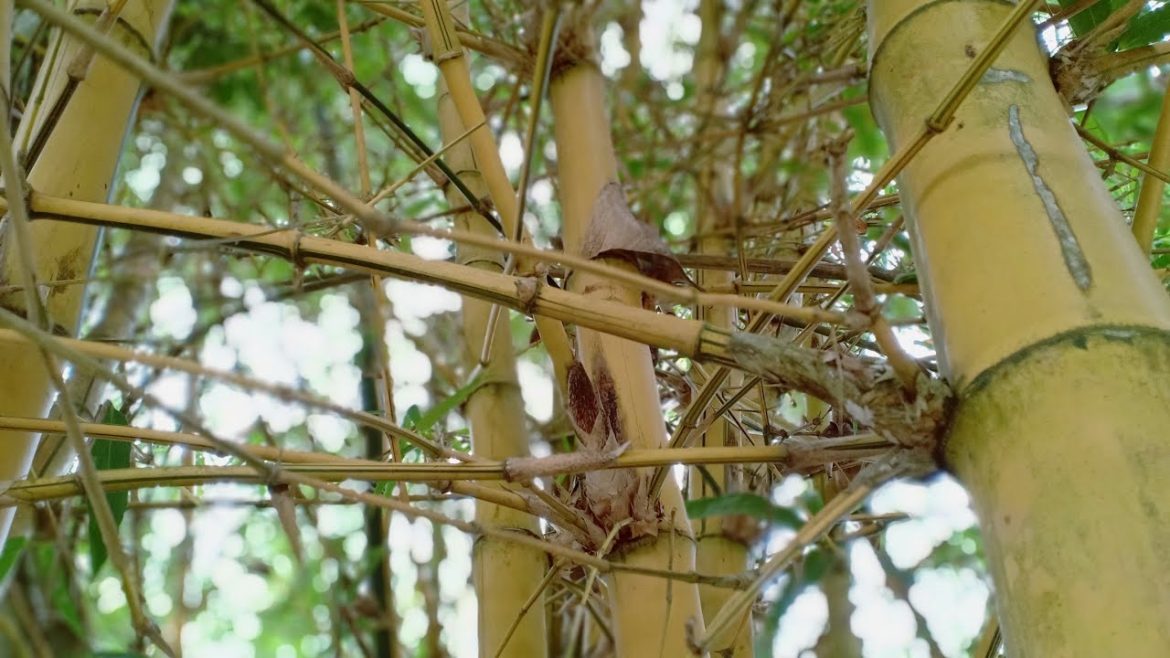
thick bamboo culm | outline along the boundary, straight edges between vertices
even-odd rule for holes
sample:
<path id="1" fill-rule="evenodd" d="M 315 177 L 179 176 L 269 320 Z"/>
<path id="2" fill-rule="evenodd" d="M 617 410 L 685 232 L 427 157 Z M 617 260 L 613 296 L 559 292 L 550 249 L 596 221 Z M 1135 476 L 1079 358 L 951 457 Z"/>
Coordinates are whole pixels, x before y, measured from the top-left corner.
<path id="1" fill-rule="evenodd" d="M 123 137 L 133 115 L 141 86 L 139 78 L 105 59 L 96 58 L 82 69 L 78 57 L 85 49 L 85 42 L 63 33 L 49 44 L 47 64 L 41 67 L 32 97 L 44 101 L 27 106 L 14 140 L 17 151 L 36 157 L 26 175 L 29 187 L 82 200 L 99 201 L 107 200 Z M 31 244 L 25 246 L 35 257 L 37 280 L 71 279 L 88 273 L 97 232 L 94 227 L 76 224 L 49 222 L 30 225 Z M 41 354 L 20 343 L 0 342 L 0 368 L 9 375 L 0 380 L 0 414 L 40 415 L 47 411 L 53 390 Z M 172 0 L 137 0 L 127 3 L 109 37 L 131 48 L 154 44 L 170 13 Z M 22 477 L 29 467 L 36 445 L 36 434 L 0 432 L 0 481 Z M 45 305 L 51 322 L 68 333 L 75 330 L 81 306 L 81 287 L 50 294 Z M 5 281 L 20 281 L 16 269 L 23 259 L 13 257 L 6 259 Z M 89 8 L 93 18 L 100 14 L 108 3 L 96 0 L 84 0 L 73 11 Z M 3 295 L 6 308 L 25 309 L 22 291 Z M 13 512 L 0 510 L 0 545 L 7 536 Z M 5 179 L 6 190 L 15 188 L 17 181 Z M 150 52 L 139 52 L 140 57 L 151 58 Z M 63 109 L 56 111 L 58 102 L 64 103 Z M 85 71 L 79 77 L 75 67 Z"/>
<path id="2" fill-rule="evenodd" d="M 1170 301 L 1124 222 L 1052 84 L 1047 61 L 1029 25 L 1011 31 L 993 66 L 977 78 L 953 121 L 930 126 L 938 134 L 901 172 L 899 179 L 941 367 L 960 397 L 944 450 L 948 465 L 968 488 L 981 523 L 1006 647 L 1015 656 L 1157 656 L 1170 646 L 1170 577 L 1164 567 L 1166 546 L 1170 545 L 1170 503 L 1162 474 L 1169 472 L 1170 391 L 1164 379 L 1170 364 Z M 871 105 L 891 143 L 901 143 L 922 130 L 922 122 L 1005 22 L 1034 5 L 968 1 L 876 0 L 870 3 Z"/>
<path id="3" fill-rule="evenodd" d="M 560 198 L 564 218 L 563 235 L 566 249 L 579 254 L 591 220 L 595 204 L 604 186 L 617 180 L 617 168 L 606 110 L 605 78 L 589 60 L 578 60 L 559 67 L 549 89 L 554 114 Z M 623 573 L 612 576 L 610 586 L 617 656 L 630 657 L 641 656 L 680 656 L 688 654 L 687 636 L 704 628 L 697 587 L 665 583 L 659 580 Z M 604 378 L 612 382 L 612 391 L 605 392 L 616 400 L 622 433 L 634 448 L 662 448 L 665 434 L 654 369 L 646 344 L 583 328 L 578 331 L 578 358 L 595 383 Z M 694 541 L 678 483 L 671 479 L 662 486 L 660 500 L 666 519 L 657 537 L 646 537 L 637 544 L 613 558 L 621 563 L 659 568 L 695 569 Z M 625 304 L 631 316 L 641 307 L 643 291 L 579 271 L 570 278 L 570 290 L 587 291 L 588 297 Z M 575 16 L 565 28 L 576 40 L 592 49 L 593 32 Z M 633 268 L 620 260 L 615 265 Z"/>

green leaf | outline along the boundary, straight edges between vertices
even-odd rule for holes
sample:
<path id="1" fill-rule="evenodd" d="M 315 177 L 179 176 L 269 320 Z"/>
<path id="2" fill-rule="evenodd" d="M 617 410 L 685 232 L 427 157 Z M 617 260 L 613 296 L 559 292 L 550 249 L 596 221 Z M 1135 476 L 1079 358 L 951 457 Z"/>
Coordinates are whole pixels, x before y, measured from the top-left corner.
<path id="1" fill-rule="evenodd" d="M 888 155 L 888 147 L 884 137 L 878 128 L 868 105 L 855 105 L 844 108 L 842 112 L 848 123 L 854 130 L 855 137 L 850 146 L 851 156 L 856 157 L 860 156 L 873 161 Z M 854 96 L 865 93 L 860 89 L 850 94 Z"/>
<path id="2" fill-rule="evenodd" d="M 888 297 L 885 302 L 884 307 L 884 315 L 888 318 L 896 320 L 916 318 L 921 314 L 917 303 L 912 299 L 904 295 L 896 294 Z"/>
<path id="3" fill-rule="evenodd" d="M 23 550 L 28 541 L 26 537 L 10 535 L 0 551 L 0 583 L 2 583 L 7 575 L 23 552 Z"/>
<path id="4" fill-rule="evenodd" d="M 470 381 L 451 395 L 414 419 L 413 429 L 418 432 L 427 434 L 435 424 L 442 420 L 453 410 L 464 402 L 480 386 L 481 376 L 476 376 Z M 406 416 L 410 415 L 409 409 Z"/>
<path id="5" fill-rule="evenodd" d="M 818 492 L 811 486 L 800 498 L 805 504 L 809 514 L 814 515 L 820 511 L 824 506 L 824 500 Z"/>
<path id="6" fill-rule="evenodd" d="M 819 583 L 832 564 L 832 557 L 829 552 L 819 547 L 815 547 L 805 554 L 802 565 L 802 574 L 801 578 L 806 585 Z"/>
<path id="7" fill-rule="evenodd" d="M 263 281 L 274 283 L 284 283 L 292 280 L 295 274 L 295 268 L 291 262 L 281 259 L 271 259 L 264 263 L 261 268 L 261 277 Z"/>
<path id="8" fill-rule="evenodd" d="M 104 439 L 95 439 L 91 447 L 91 452 L 97 471 L 130 467 L 131 447 L 130 442 Z M 108 550 L 102 537 L 91 505 L 87 504 L 89 514 L 88 535 L 93 578 L 95 578 L 108 557 Z M 113 514 L 116 526 L 120 524 L 128 505 L 129 491 L 107 493 L 106 498 Z M 102 422 L 106 424 L 128 426 L 130 421 L 118 410 L 110 404 L 106 409 Z"/>
<path id="9" fill-rule="evenodd" d="M 51 608 L 57 612 L 67 628 L 78 638 L 86 637 L 77 604 L 73 598 L 67 575 L 60 563 L 61 558 L 57 544 L 53 541 L 33 541 L 27 547 L 28 555 L 34 575 L 34 582 L 44 583 L 43 587 L 48 593 L 47 599 Z"/>
<path id="10" fill-rule="evenodd" d="M 1119 39 L 1118 46 L 1121 50 L 1151 45 L 1163 41 L 1170 32 L 1170 3 L 1153 10 L 1138 15 L 1131 20 L 1128 27 Z"/>
<path id="11" fill-rule="evenodd" d="M 1069 25 L 1076 36 L 1082 37 L 1103 21 L 1116 9 L 1125 3 L 1125 0 L 1100 0 L 1091 6 L 1072 17 L 1069 21 Z M 1078 4 L 1082 0 L 1058 0 L 1062 9 L 1068 9 Z"/>
<path id="12" fill-rule="evenodd" d="M 131 652 L 98 652 L 93 654 L 93 658 L 147 658 L 142 654 Z"/>
<path id="13" fill-rule="evenodd" d="M 775 505 L 767 499 L 759 495 L 747 493 L 735 493 L 709 498 L 687 500 L 686 507 L 688 517 L 692 519 L 739 514 L 766 521 L 790 528 L 796 529 L 803 525 L 804 520 L 793 510 Z"/>
<path id="14" fill-rule="evenodd" d="M 422 413 L 417 405 L 411 405 L 407 410 L 403 416 L 401 423 L 405 429 L 415 430 Z"/>

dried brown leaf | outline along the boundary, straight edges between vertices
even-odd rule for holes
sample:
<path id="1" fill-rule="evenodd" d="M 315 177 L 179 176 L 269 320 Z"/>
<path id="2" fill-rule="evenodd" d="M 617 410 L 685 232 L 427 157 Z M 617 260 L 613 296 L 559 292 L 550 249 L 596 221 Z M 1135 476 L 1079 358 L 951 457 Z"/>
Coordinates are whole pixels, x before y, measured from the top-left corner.
<path id="1" fill-rule="evenodd" d="M 639 221 L 630 210 L 619 184 L 611 181 L 601 189 L 595 201 L 587 231 L 582 243 L 582 255 L 590 259 L 603 258 L 619 258 L 633 264 L 642 274 L 675 285 L 690 284 L 690 279 L 653 226 Z"/>
<path id="2" fill-rule="evenodd" d="M 575 361 L 568 369 L 567 378 L 567 399 L 566 404 L 570 419 L 579 432 L 588 435 L 592 435 L 600 413 L 600 403 L 584 366 L 579 362 Z"/>

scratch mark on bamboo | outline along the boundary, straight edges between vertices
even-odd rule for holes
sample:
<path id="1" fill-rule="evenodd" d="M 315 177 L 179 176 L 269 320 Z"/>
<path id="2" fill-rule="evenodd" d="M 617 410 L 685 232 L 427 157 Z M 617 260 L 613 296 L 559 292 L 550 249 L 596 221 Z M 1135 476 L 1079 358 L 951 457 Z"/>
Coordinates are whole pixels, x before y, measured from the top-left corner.
<path id="1" fill-rule="evenodd" d="M 1009 133 L 1012 141 L 1024 164 L 1059 242 L 1065 264 L 1078 288 L 1082 291 L 1087 291 L 1093 283 L 1091 268 L 1085 256 L 1068 220 L 1055 195 L 1039 172 L 1039 159 L 1035 150 L 1023 134 L 1018 105 L 1012 104 L 1009 109 Z"/>
<path id="2" fill-rule="evenodd" d="M 995 84 L 1013 82 L 1027 84 L 1032 82 L 1032 78 L 1025 73 L 1021 71 L 1013 69 L 1001 69 L 992 67 L 988 69 L 981 78 L 980 84 Z"/>

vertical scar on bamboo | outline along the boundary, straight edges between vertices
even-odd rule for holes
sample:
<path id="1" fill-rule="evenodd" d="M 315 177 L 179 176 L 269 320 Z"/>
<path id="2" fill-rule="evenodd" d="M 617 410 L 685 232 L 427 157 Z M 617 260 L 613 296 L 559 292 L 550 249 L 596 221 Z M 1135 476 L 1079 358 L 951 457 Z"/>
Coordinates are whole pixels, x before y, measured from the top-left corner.
<path id="1" fill-rule="evenodd" d="M 1084 292 L 1092 285 L 1092 272 L 1074 232 L 1054 193 L 1039 172 L 1039 159 L 1035 150 L 1024 136 L 1019 114 L 1019 106 L 1012 104 L 1009 109 L 1009 131 L 1011 139 L 1025 166 L 1052 226 L 1060 245 L 1064 262 L 1078 288 Z"/>
<path id="2" fill-rule="evenodd" d="M 1022 71 L 1011 69 L 1003 69 L 992 67 L 987 70 L 981 79 L 981 84 L 996 84 L 1013 82 L 1027 84 L 1032 82 L 1032 78 Z"/>

